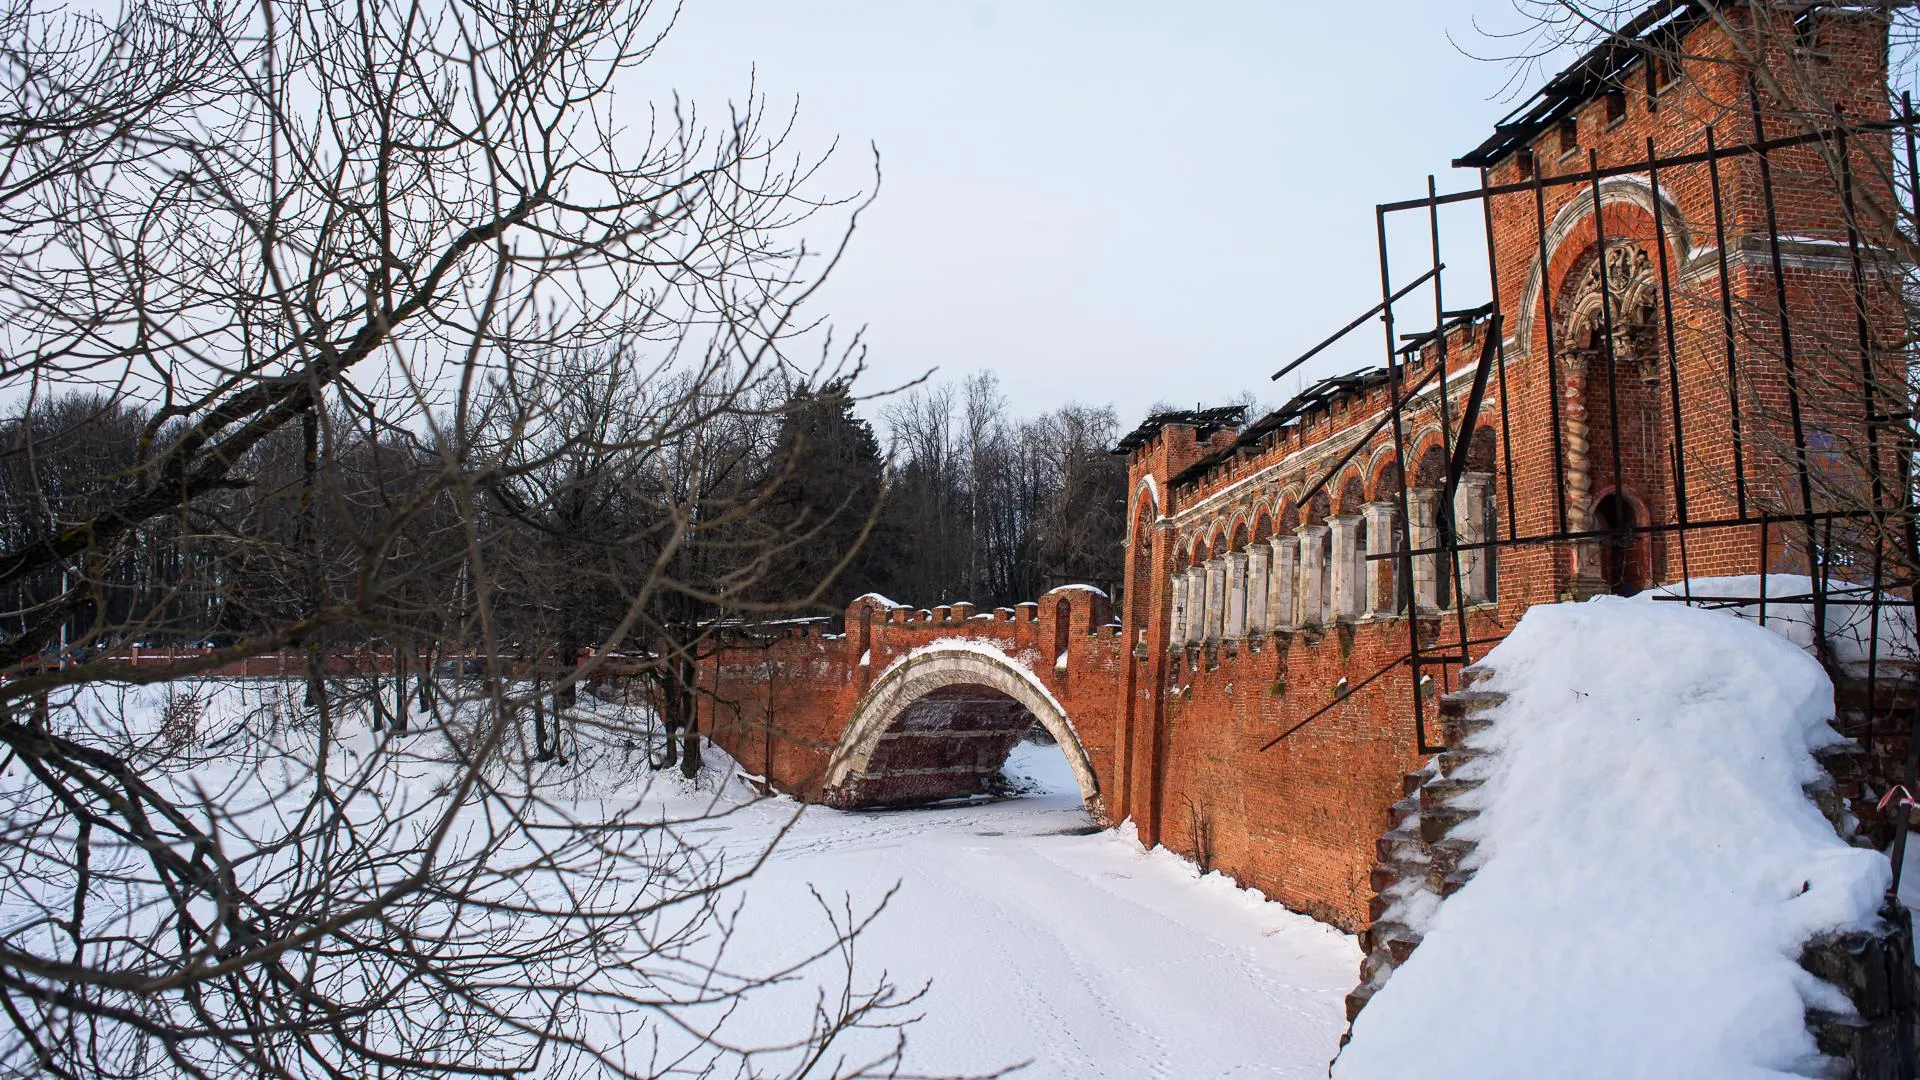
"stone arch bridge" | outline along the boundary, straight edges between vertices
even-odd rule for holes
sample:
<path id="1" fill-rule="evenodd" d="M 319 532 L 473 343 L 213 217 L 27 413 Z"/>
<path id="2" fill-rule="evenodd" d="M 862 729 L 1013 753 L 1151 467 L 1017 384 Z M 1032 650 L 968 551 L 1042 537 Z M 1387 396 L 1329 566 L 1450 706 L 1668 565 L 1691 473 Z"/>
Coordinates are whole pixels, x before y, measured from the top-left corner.
<path id="1" fill-rule="evenodd" d="M 1114 782 L 1115 710 L 1124 669 L 1123 644 L 1106 595 L 1088 586 L 1065 586 L 1032 603 L 977 613 L 968 603 L 915 611 L 870 594 L 848 606 L 845 634 L 826 633 L 824 622 L 736 631 L 701 667 L 701 725 L 710 738 L 771 787 L 805 800 L 845 807 L 917 805 L 986 792 L 1015 744 L 1035 723 L 1049 731 L 1066 757 L 1090 813 L 1104 822 L 1102 793 Z"/>

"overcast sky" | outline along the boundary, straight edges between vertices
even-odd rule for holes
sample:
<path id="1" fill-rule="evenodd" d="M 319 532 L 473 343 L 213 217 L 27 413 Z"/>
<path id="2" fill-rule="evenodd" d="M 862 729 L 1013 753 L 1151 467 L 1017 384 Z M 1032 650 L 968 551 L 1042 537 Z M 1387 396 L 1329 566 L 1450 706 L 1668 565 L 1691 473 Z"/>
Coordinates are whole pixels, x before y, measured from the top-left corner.
<path id="1" fill-rule="evenodd" d="M 829 190 L 854 191 L 868 181 L 867 143 L 879 147 L 885 180 L 848 257 L 814 307 L 844 330 L 866 327 L 872 384 L 993 369 L 1018 412 L 1031 415 L 1070 401 L 1114 405 L 1128 427 L 1154 402 L 1219 403 L 1248 388 L 1274 404 L 1297 387 L 1266 381 L 1273 370 L 1379 299 L 1373 205 L 1421 193 L 1431 171 L 1445 190 L 1473 183 L 1448 163 L 1481 141 L 1513 103 L 1497 98 L 1509 69 L 1464 55 L 1448 39 L 1491 52 L 1473 24 L 1514 25 L 1510 0 L 1401 0 L 1312 4 L 1290 0 L 1202 0 L 1180 5 L 1129 0 L 690 0 L 651 75 L 706 104 L 739 95 L 752 71 L 775 104 L 800 104 L 799 146 L 821 148 L 841 138 L 839 169 L 824 179 Z M 1370 327 L 1309 371 L 1319 375 L 1380 362 L 1381 335 Z M 1417 275 L 1428 257 L 1423 232 L 1395 245 L 1395 280 Z M 1449 285 L 1449 309 L 1485 299 L 1485 274 L 1476 263 Z M 1443 221 L 1463 258 L 1478 258 L 1478 215 Z"/>

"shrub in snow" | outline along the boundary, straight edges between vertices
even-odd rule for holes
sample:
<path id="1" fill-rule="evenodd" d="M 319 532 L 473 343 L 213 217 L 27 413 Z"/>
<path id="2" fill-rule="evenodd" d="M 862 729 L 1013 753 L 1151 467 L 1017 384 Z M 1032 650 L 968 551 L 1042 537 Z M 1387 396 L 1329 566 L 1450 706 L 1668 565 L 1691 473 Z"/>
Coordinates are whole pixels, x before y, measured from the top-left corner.
<path id="1" fill-rule="evenodd" d="M 1849 1012 L 1845 996 L 1799 967 L 1802 945 L 1821 934 L 1873 928 L 1890 873 L 1884 856 L 1843 843 L 1803 791 L 1823 776 L 1813 751 L 1842 741 L 1830 726 L 1833 690 L 1820 666 L 1794 643 L 1738 619 L 1684 605 L 1603 600 L 1534 607 L 1483 663 L 1494 672 L 1485 687 L 1508 695 L 1472 745 L 1490 752 L 1470 766 L 1485 783 L 1464 798 L 1480 814 L 1457 828 L 1477 843 L 1475 878 L 1431 913 L 1423 942 L 1360 1014 L 1333 1074 L 1339 1080 L 1470 1077 L 1748 1077 L 1818 1074 L 1825 1066 L 1804 1023 L 1807 1007 Z"/>

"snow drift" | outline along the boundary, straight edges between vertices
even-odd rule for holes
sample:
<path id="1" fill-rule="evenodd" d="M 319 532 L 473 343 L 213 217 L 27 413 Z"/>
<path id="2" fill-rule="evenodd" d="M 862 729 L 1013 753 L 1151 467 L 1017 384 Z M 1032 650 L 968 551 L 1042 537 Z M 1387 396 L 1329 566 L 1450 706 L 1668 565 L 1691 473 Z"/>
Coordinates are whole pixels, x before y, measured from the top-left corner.
<path id="1" fill-rule="evenodd" d="M 1466 800 L 1480 815 L 1457 828 L 1478 843 L 1475 878 L 1434 912 L 1423 942 L 1362 1012 L 1333 1074 L 1339 1080 L 1471 1077 L 1634 1077 L 1745 1078 L 1817 1074 L 1822 1062 L 1803 1020 L 1807 1006 L 1850 1012 L 1845 996 L 1806 973 L 1796 962 L 1804 942 L 1821 933 L 1870 928 L 1890 874 L 1885 857 L 1844 844 L 1802 790 L 1821 775 L 1812 751 L 1842 740 L 1831 728 L 1832 687 L 1817 663 L 1791 641 L 1737 618 L 1688 606 L 1602 599 L 1593 602 L 1534 607 L 1484 662 L 1495 674 L 1483 687 L 1509 695 L 1472 744 L 1490 752 L 1467 768 L 1486 782 Z"/>

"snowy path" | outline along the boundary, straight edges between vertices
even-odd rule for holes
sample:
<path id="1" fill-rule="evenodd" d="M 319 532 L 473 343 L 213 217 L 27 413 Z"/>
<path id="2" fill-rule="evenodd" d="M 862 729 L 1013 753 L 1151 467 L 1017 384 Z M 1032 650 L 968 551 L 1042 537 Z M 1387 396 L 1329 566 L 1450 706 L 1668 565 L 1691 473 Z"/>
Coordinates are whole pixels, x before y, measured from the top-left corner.
<path id="1" fill-rule="evenodd" d="M 813 903 L 806 886 L 871 905 L 897 882 L 900 890 L 858 949 L 863 969 L 885 969 L 902 986 L 931 982 L 922 1021 L 910 1030 L 907 1069 L 930 1074 L 982 1073 L 1030 1060 L 1016 1075 L 1028 1078 L 1108 1078 L 1323 1077 L 1344 1025 L 1342 998 L 1353 983 L 1360 956 L 1352 938 L 1241 891 L 1217 875 L 1204 880 L 1163 851 L 1145 854 L 1129 839 L 1109 832 L 1082 836 L 1089 823 L 1063 759 L 1055 747 L 1021 744 L 1008 771 L 1033 777 L 1041 789 L 1028 797 L 975 807 L 869 813 L 807 809 L 771 861 L 747 887 L 743 940 L 747 955 L 778 955 L 767 939 L 801 932 Z M 756 827 L 732 818 L 727 845 L 749 844 Z M 772 825 L 781 812 L 769 805 L 748 809 L 749 820 Z"/>

